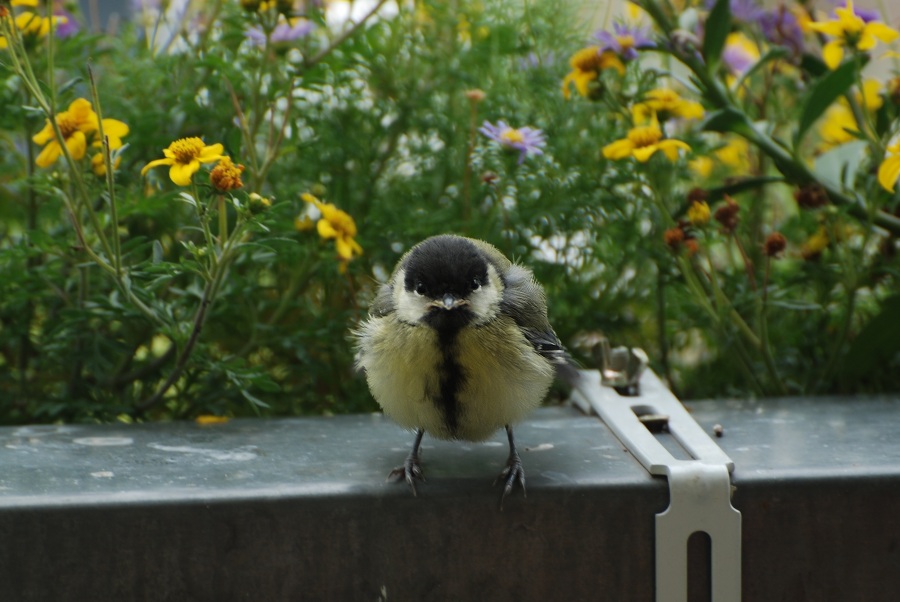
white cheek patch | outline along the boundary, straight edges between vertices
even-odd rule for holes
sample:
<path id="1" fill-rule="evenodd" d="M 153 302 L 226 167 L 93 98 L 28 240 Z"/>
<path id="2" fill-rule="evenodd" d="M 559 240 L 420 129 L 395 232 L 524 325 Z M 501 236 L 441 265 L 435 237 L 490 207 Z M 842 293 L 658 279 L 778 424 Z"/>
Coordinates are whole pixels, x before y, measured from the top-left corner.
<path id="1" fill-rule="evenodd" d="M 406 291 L 404 287 L 405 277 L 405 270 L 400 270 L 394 280 L 393 299 L 396 309 L 397 317 L 403 322 L 411 324 L 417 323 L 424 317 L 428 310 L 427 304 L 430 302 L 425 296 L 417 294 L 413 292 Z"/>
<path id="2" fill-rule="evenodd" d="M 482 324 L 494 318 L 499 312 L 500 303 L 502 299 L 503 284 L 501 279 L 494 266 L 489 264 L 488 267 L 488 282 L 469 295 L 470 309 L 475 316 L 475 324 Z"/>

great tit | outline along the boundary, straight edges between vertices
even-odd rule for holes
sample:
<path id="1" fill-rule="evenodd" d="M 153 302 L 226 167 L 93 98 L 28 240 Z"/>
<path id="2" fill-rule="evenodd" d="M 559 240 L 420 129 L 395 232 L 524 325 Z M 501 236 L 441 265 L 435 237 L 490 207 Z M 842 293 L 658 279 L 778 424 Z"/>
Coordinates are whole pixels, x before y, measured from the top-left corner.
<path id="1" fill-rule="evenodd" d="M 525 492 L 525 472 L 514 442 L 512 426 L 541 404 L 558 370 L 570 380 L 576 374 L 571 360 L 548 321 L 545 293 L 529 269 L 510 261 L 496 247 L 479 240 L 452 235 L 438 235 L 417 244 L 400 259 L 389 281 L 381 286 L 366 318 L 354 333 L 357 345 L 357 364 L 365 373 L 371 393 L 387 415 L 404 427 L 415 430 L 414 446 L 403 464 L 392 471 L 388 477 L 406 481 L 415 496 L 417 480 L 424 480 L 419 449 L 425 432 L 440 439 L 482 441 L 502 427 L 506 429 L 510 448 L 506 466 L 497 479 L 505 482 L 500 504 L 518 482 Z"/>

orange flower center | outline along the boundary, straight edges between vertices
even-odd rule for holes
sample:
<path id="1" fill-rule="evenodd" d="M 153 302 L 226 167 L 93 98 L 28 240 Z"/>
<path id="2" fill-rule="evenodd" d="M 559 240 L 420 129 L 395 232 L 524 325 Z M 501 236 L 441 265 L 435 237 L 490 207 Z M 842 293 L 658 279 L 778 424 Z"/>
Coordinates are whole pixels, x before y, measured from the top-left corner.
<path id="1" fill-rule="evenodd" d="M 194 160 L 199 158 L 205 146 L 202 140 L 198 137 L 191 137 L 177 140 L 170 145 L 169 150 L 174 154 L 176 162 L 180 164 L 189 164 Z"/>
<path id="2" fill-rule="evenodd" d="M 641 148 L 657 144 L 662 137 L 662 133 L 658 126 L 654 125 L 635 127 L 628 132 L 628 140 L 633 143 L 636 148 Z"/>
<path id="3" fill-rule="evenodd" d="M 77 120 L 66 111 L 57 115 L 56 122 L 64 139 L 68 139 L 77 131 L 78 127 Z"/>
<path id="4" fill-rule="evenodd" d="M 598 46 L 592 46 L 578 51 L 572 57 L 570 63 L 573 69 L 584 72 L 595 72 L 601 70 L 603 66 L 603 62 Z"/>

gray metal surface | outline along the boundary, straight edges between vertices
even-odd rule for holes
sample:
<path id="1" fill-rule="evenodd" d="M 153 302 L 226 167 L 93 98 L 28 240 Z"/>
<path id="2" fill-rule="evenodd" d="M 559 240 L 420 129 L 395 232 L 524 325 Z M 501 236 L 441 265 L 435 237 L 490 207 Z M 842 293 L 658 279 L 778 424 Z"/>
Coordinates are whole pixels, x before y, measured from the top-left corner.
<path id="1" fill-rule="evenodd" d="M 387 472 L 404 458 L 413 437 L 379 416 L 276 420 L 242 420 L 210 427 L 176 424 L 0 428 L 0 600 L 376 600 L 385 593 L 388 600 L 653 600 L 653 517 L 669 504 L 665 482 L 649 476 L 599 420 L 568 408 L 546 408 L 515 430 L 528 477 L 528 498 L 516 494 L 498 511 L 499 488 L 490 486 L 508 453 L 502 433 L 483 445 L 425 440 L 424 466 L 428 480 L 413 499 L 405 485 L 383 482 Z M 891 600 L 900 589 L 900 520 L 894 510 L 900 503 L 900 439 L 894 433 L 900 397 L 876 399 L 779 400 L 689 403 L 693 416 L 707 431 L 721 423 L 725 435 L 716 441 L 734 461 L 735 505 L 743 514 L 743 600 Z"/>
<path id="2" fill-rule="evenodd" d="M 633 591 L 638 599 L 652 597 L 653 515 L 667 505 L 665 484 L 648 476 L 599 421 L 566 407 L 541 410 L 515 431 L 527 474 L 528 498 L 517 492 L 498 510 L 500 489 L 491 484 L 505 463 L 508 450 L 502 433 L 482 445 L 424 440 L 424 468 L 428 479 L 414 499 L 405 484 L 385 483 L 385 477 L 405 456 L 413 437 L 379 415 L 287 420 L 245 420 L 208 428 L 188 424 L 88 427 L 0 428 L 0 600 L 375 600 L 386 591 L 388 600 L 455 600 L 554 599 L 560 591 L 575 599 L 592 599 L 598 575 L 613 591 Z"/>

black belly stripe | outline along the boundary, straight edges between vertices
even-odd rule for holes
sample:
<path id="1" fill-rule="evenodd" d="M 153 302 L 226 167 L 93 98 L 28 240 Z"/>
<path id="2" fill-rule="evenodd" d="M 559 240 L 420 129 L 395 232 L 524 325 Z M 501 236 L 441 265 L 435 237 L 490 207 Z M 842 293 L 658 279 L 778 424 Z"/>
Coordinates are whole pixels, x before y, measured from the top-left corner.
<path id="1" fill-rule="evenodd" d="M 439 394 L 437 402 L 444 415 L 444 421 L 451 435 L 455 436 L 458 428 L 460 409 L 458 401 L 458 394 L 462 387 L 465 377 L 461 366 L 456 359 L 459 329 L 438 330 L 438 342 L 442 354 L 440 372 Z"/>

